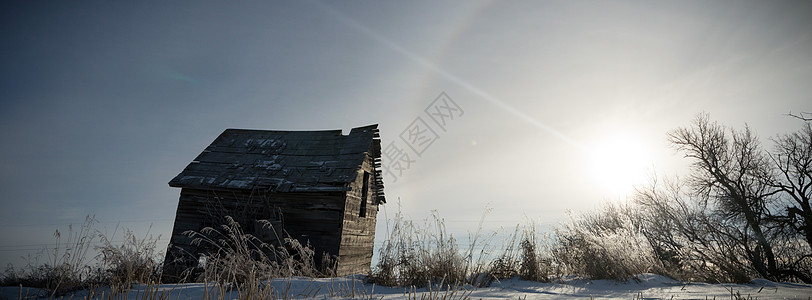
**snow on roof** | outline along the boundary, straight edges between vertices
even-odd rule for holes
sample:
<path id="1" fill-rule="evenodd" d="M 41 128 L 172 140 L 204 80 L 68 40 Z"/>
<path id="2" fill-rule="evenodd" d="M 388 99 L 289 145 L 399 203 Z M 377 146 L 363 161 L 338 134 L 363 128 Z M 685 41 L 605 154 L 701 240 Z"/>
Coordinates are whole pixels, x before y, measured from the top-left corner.
<path id="1" fill-rule="evenodd" d="M 380 143 L 377 124 L 352 129 L 349 135 L 342 135 L 342 130 L 306 131 L 281 131 L 234 129 L 227 129 L 204 150 L 178 175 L 168 183 L 171 187 L 214 189 L 247 189 L 262 188 L 280 192 L 348 191 L 347 184 L 355 180 L 357 173 L 367 154 L 371 154 L 376 161 L 380 159 Z M 382 190 L 382 182 L 378 189 Z"/>

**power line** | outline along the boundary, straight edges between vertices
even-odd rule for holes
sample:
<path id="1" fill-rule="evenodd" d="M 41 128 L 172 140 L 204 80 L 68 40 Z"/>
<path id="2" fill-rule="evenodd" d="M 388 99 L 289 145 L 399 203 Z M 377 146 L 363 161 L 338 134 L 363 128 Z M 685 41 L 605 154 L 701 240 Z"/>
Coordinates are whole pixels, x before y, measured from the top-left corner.
<path id="1" fill-rule="evenodd" d="M 42 250 L 54 248 L 64 249 L 69 248 L 70 244 L 64 243 L 57 245 L 54 243 L 44 243 L 42 244 L 31 244 L 9 245 L 0 245 L 0 251 L 11 251 L 34 250 Z M 150 239 L 146 242 L 159 241 L 166 241 L 169 239 L 165 237 L 160 237 L 158 238 Z M 128 240 L 115 240 L 108 243 L 115 245 L 122 244 Z M 96 241 L 88 244 L 92 246 L 106 245 L 106 243 L 100 241 Z M 17 247 L 25 247 L 27 248 L 13 249 L 1 249 L 4 248 L 14 248 Z M 28 248 L 30 247 L 38 247 L 36 248 Z"/>
<path id="2" fill-rule="evenodd" d="M 17 223 L 9 224 L 0 224 L 0 226 L 5 227 L 31 227 L 54 226 L 67 226 L 81 224 L 85 223 L 84 222 L 68 223 L 35 223 L 21 224 Z M 133 220 L 111 221 L 97 221 L 93 223 L 104 224 L 127 223 L 161 223 L 174 222 L 174 219 L 149 219 L 147 220 Z"/>

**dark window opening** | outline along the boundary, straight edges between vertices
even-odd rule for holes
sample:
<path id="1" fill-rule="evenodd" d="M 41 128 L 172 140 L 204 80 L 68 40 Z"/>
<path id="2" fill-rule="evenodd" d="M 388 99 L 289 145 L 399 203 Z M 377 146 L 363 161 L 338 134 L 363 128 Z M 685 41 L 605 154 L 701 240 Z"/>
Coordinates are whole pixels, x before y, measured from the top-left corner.
<path id="1" fill-rule="evenodd" d="M 366 217 L 367 203 L 369 184 L 369 173 L 365 171 L 364 173 L 363 180 L 363 184 L 361 196 L 361 202 L 360 206 L 359 217 Z"/>

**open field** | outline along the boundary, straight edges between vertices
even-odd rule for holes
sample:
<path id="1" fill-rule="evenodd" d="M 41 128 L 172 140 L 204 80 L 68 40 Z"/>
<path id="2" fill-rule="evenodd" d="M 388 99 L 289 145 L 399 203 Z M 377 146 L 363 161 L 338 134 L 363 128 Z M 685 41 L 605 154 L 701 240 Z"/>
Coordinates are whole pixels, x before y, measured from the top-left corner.
<path id="1" fill-rule="evenodd" d="M 265 291 L 274 298 L 362 299 L 367 298 L 384 299 L 521 299 L 740 299 L 793 299 L 810 299 L 812 295 L 812 285 L 789 283 L 776 283 L 764 280 L 756 280 L 748 284 L 724 284 L 682 283 L 661 276 L 650 274 L 643 274 L 634 279 L 623 283 L 609 280 L 587 280 L 572 278 L 558 282 L 544 283 L 520 280 L 516 278 L 494 282 L 490 287 L 476 288 L 469 285 L 457 287 L 412 289 L 400 287 L 385 287 L 364 283 L 362 276 L 338 278 L 320 278 L 316 279 L 299 277 L 272 280 Z M 167 284 L 155 286 L 136 285 L 126 294 L 114 296 L 113 299 L 153 299 L 145 294 L 153 293 L 160 299 L 221 299 L 218 288 L 211 285 L 207 287 L 201 283 L 172 285 Z M 14 287 L 3 287 L 0 291 L 0 299 L 26 299 L 47 298 L 45 292 L 40 290 Z M 235 290 L 226 292 L 221 296 L 226 299 L 245 299 L 247 295 Z M 71 296 L 65 296 L 64 299 L 82 299 L 90 295 L 90 291 L 81 291 Z M 95 292 L 94 298 L 109 298 L 109 290 L 102 289 Z"/>

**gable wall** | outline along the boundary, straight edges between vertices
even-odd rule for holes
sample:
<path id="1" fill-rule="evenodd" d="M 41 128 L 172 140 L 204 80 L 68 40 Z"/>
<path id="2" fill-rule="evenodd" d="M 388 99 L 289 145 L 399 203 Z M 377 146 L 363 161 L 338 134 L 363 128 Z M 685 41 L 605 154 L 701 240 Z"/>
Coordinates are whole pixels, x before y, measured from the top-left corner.
<path id="1" fill-rule="evenodd" d="M 374 246 L 375 227 L 378 209 L 373 197 L 374 179 L 373 159 L 367 156 L 354 182 L 350 184 L 351 190 L 347 192 L 347 197 L 344 208 L 344 218 L 342 228 L 341 244 L 339 252 L 339 262 L 337 271 L 338 275 L 369 274 Z M 370 173 L 367 195 L 366 217 L 359 217 L 363 192 L 364 171 Z"/>

